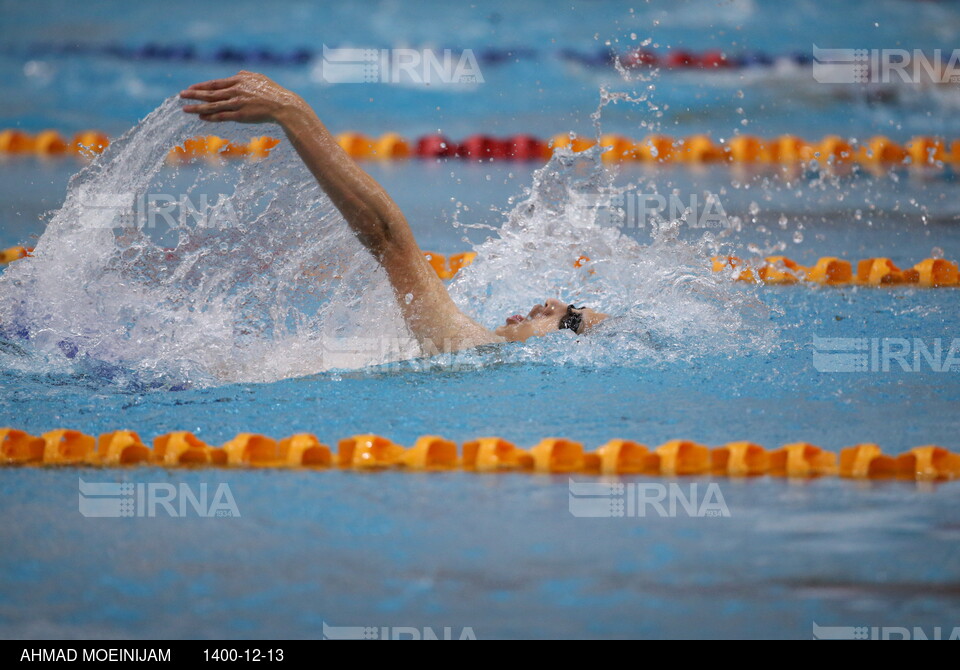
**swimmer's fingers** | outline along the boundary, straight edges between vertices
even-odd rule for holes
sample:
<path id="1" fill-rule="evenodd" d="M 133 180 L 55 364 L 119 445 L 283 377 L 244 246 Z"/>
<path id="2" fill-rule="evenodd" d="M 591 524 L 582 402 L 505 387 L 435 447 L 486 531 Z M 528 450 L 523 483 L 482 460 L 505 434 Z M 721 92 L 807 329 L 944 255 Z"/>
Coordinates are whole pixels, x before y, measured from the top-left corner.
<path id="1" fill-rule="evenodd" d="M 181 99 L 188 99 L 197 100 L 205 102 L 212 102 L 226 100 L 235 95 L 238 91 L 236 87 L 230 87 L 224 89 L 212 90 L 188 89 L 180 93 Z"/>
<path id="2" fill-rule="evenodd" d="M 228 78 L 199 83 L 181 92 L 182 98 L 198 101 L 202 104 L 190 104 L 181 108 L 184 112 L 200 115 L 201 119 L 208 121 L 234 121 L 250 123 L 260 123 L 274 120 L 274 112 L 281 107 L 284 100 L 291 94 L 264 76 L 256 73 L 242 71 L 236 75 Z"/>
<path id="3" fill-rule="evenodd" d="M 206 81 L 195 84 L 188 87 L 187 91 L 207 90 L 206 91 L 228 88 L 240 82 L 240 76 L 233 76 L 226 78 Z"/>
<path id="4" fill-rule="evenodd" d="M 196 105 L 189 105 L 184 107 L 183 112 L 192 113 L 203 115 L 207 115 L 221 112 L 237 110 L 241 107 L 241 103 L 232 99 L 222 101 Z"/>

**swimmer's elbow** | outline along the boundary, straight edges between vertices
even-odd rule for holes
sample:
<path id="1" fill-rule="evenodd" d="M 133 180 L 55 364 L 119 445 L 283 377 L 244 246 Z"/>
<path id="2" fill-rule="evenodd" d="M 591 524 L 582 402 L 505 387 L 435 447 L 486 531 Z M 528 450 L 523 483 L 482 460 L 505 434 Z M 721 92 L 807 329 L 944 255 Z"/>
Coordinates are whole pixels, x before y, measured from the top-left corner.
<path id="1" fill-rule="evenodd" d="M 401 225 L 389 217 L 380 216 L 375 213 L 371 212 L 362 217 L 352 225 L 360 242 L 377 257 L 381 260 L 395 248 L 399 246 L 400 240 L 404 239 L 404 232 L 405 222 Z"/>
<path id="2" fill-rule="evenodd" d="M 381 260 L 394 249 L 401 249 L 414 239 L 406 220 L 399 208 L 390 201 L 385 202 L 381 199 L 373 198 L 352 197 L 341 203 L 339 209 L 362 244 Z"/>

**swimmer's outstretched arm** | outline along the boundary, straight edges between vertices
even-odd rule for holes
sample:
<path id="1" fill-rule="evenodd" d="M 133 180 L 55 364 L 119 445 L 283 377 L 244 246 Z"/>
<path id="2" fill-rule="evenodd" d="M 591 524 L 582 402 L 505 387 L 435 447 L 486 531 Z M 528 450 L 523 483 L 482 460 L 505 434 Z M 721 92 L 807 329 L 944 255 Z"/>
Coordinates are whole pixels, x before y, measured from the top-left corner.
<path id="1" fill-rule="evenodd" d="M 205 121 L 232 121 L 244 123 L 276 122 L 280 125 L 301 158 L 362 243 L 386 270 L 408 327 L 421 343 L 441 352 L 471 347 L 501 339 L 469 318 L 456 307 L 442 283 L 425 259 L 403 214 L 383 188 L 346 154 L 309 105 L 302 98 L 262 75 L 243 71 L 232 77 L 195 84 L 181 93 L 181 97 L 202 102 L 184 107 L 185 112 L 198 114 Z"/>

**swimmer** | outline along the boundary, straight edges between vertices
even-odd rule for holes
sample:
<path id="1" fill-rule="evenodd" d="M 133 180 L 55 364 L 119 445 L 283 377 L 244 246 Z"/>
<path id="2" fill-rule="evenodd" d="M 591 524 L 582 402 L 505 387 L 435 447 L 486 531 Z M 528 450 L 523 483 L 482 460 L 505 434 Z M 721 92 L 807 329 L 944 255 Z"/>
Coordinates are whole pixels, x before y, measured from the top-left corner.
<path id="1" fill-rule="evenodd" d="M 347 222 L 358 239 L 386 271 L 407 326 L 423 347 L 446 352 L 506 341 L 521 341 L 565 329 L 581 334 L 607 318 L 606 314 L 553 299 L 534 306 L 525 317 L 519 314 L 507 317 L 505 323 L 491 332 L 456 307 L 442 282 L 426 260 L 402 212 L 381 186 L 348 156 L 307 103 L 300 97 L 261 74 L 242 71 L 231 77 L 195 84 L 180 93 L 180 97 L 200 102 L 183 107 L 184 112 L 198 115 L 203 121 L 218 122 L 260 123 L 271 122 L 279 124 L 305 164 Z"/>

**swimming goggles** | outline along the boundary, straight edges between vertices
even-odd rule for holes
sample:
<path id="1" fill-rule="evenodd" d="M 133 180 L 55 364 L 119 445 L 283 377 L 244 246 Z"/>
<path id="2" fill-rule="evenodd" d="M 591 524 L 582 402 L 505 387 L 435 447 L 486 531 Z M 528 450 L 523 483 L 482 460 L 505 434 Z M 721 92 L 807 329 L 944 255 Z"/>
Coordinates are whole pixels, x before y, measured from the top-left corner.
<path id="1" fill-rule="evenodd" d="M 571 329 L 575 334 L 580 334 L 583 323 L 583 316 L 582 312 L 573 310 L 581 310 L 585 307 L 577 307 L 573 304 L 569 304 L 566 313 L 561 319 L 559 323 L 559 329 Z"/>

